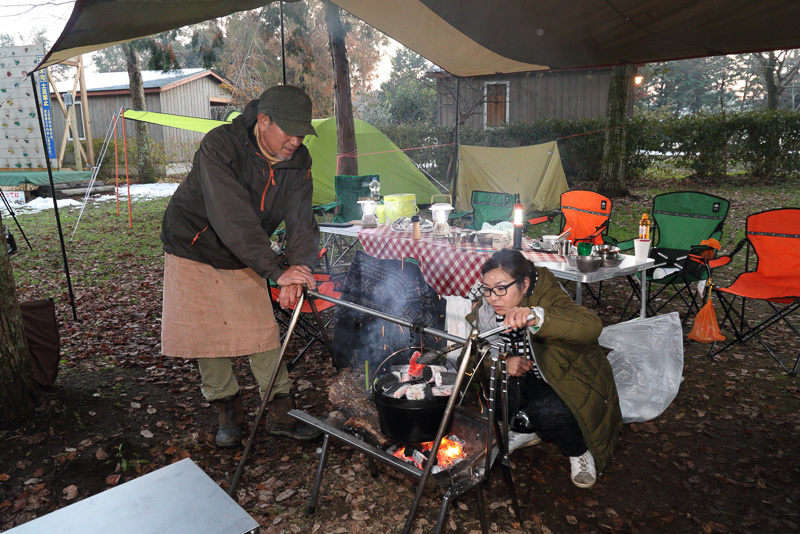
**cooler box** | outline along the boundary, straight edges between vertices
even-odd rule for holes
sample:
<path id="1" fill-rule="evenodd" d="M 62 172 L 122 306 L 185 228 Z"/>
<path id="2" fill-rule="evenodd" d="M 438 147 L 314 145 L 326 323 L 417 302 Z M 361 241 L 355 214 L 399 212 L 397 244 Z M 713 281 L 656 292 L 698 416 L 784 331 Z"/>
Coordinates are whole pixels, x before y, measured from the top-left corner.
<path id="1" fill-rule="evenodd" d="M 385 220 L 387 224 L 391 224 L 400 217 L 410 217 L 419 211 L 416 204 L 416 196 L 412 193 L 407 194 L 391 194 L 383 197 L 385 208 L 384 207 Z"/>

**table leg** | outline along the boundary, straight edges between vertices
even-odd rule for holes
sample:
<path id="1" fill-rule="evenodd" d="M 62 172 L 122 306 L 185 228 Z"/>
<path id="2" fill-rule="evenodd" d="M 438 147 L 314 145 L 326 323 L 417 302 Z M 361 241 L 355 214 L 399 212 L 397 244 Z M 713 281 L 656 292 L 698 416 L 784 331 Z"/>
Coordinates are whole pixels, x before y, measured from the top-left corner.
<path id="1" fill-rule="evenodd" d="M 640 318 L 643 319 L 647 317 L 647 290 L 646 273 L 646 269 L 642 271 L 641 282 L 641 301 Z"/>
<path id="2" fill-rule="evenodd" d="M 582 304 L 582 284 L 580 281 L 576 281 L 576 297 L 575 301 L 578 305 Z"/>

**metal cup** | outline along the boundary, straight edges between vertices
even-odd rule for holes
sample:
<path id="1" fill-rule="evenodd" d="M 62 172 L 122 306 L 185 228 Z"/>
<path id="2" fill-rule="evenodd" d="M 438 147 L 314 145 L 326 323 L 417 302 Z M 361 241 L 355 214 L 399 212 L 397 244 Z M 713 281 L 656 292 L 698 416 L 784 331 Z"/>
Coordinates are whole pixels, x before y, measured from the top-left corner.
<path id="1" fill-rule="evenodd" d="M 571 241 L 563 238 L 558 240 L 557 245 L 557 254 L 565 259 L 569 255 L 571 243 Z"/>

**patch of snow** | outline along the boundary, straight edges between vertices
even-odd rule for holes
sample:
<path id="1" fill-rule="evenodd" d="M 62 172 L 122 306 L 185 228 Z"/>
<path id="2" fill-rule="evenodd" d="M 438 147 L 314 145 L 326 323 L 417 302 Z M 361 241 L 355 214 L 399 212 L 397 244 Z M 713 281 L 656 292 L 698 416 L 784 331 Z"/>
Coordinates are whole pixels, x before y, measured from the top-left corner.
<path id="1" fill-rule="evenodd" d="M 161 197 L 170 197 L 178 187 L 179 183 L 156 183 L 154 184 L 135 184 L 130 186 L 130 193 L 131 201 L 146 200 Z M 13 207 L 15 213 L 20 214 L 34 213 L 53 208 L 53 199 L 39 197 L 25 204 Z M 87 209 L 91 209 L 92 203 L 97 202 L 115 201 L 117 197 L 112 195 L 91 195 L 87 204 Z M 65 199 L 59 199 L 57 202 L 59 209 L 70 207 L 82 206 L 83 200 Z M 119 188 L 119 196 L 120 202 L 127 202 L 128 196 L 128 187 L 122 184 Z M 6 213 L 5 207 L 0 203 L 0 210 Z"/>

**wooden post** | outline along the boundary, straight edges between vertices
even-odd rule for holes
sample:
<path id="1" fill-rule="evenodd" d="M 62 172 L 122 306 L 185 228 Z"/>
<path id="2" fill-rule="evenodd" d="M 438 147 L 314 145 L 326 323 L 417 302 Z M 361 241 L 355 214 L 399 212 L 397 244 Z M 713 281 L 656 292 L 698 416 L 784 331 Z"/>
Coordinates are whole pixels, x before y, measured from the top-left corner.
<path id="1" fill-rule="evenodd" d="M 94 156 L 93 143 L 89 105 L 89 100 L 86 88 L 84 65 L 82 55 L 79 58 L 78 76 L 80 80 L 80 94 L 84 127 L 84 135 L 86 144 L 87 162 L 91 167 L 94 167 L 95 160 Z"/>
<path id="2" fill-rule="evenodd" d="M 69 107 L 69 111 L 72 134 L 74 154 L 75 158 L 75 170 L 77 171 L 83 168 L 81 156 L 81 145 L 79 137 L 79 132 L 75 110 L 74 97 L 73 98 L 73 105 Z"/>

